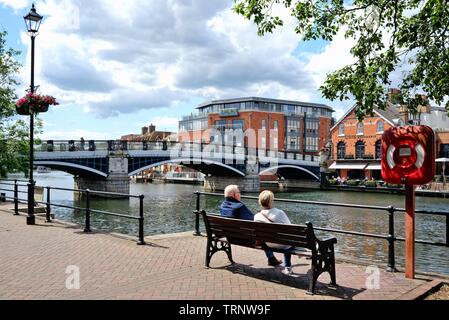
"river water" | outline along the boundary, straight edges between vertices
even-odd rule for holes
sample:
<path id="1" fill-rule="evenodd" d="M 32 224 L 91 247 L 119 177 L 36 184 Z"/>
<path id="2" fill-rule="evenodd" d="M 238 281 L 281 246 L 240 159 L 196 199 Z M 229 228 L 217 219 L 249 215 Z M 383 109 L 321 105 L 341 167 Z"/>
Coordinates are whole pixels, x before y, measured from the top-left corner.
<path id="1" fill-rule="evenodd" d="M 196 199 L 194 192 L 202 188 L 197 185 L 165 184 L 139 184 L 131 183 L 131 194 L 144 194 L 145 235 L 151 235 L 190 231 L 194 230 L 194 214 Z M 387 212 L 347 208 L 287 203 L 277 202 L 275 206 L 285 211 L 293 223 L 302 224 L 309 220 L 315 226 L 388 235 L 388 216 Z M 381 194 L 358 192 L 328 191 L 303 191 L 301 192 L 276 193 L 276 198 L 281 198 L 385 206 L 404 207 L 404 196 L 400 195 Z M 319 237 L 332 236 L 337 237 L 336 255 L 387 265 L 387 240 L 316 232 Z M 416 270 L 440 273 L 449 275 L 449 248 L 417 244 L 416 249 Z M 446 217 L 437 216 L 418 215 L 416 219 L 416 239 L 445 242 Z M 92 228 L 127 234 L 136 236 L 138 232 L 138 221 L 98 214 L 92 214 Z M 92 199 L 91 208 L 119 213 L 138 215 L 139 209 L 139 199 L 112 200 Z M 35 175 L 37 185 L 67 188 L 73 188 L 73 177 L 63 172 L 53 171 L 52 173 Z M 417 209 L 440 211 L 449 211 L 449 199 L 429 197 L 417 197 L 416 202 Z M 53 208 L 53 212 L 58 219 L 84 224 L 84 212 L 61 208 Z M 83 207 L 85 203 L 75 200 L 74 192 L 52 191 L 52 200 L 59 203 Z M 200 207 L 212 212 L 217 212 L 222 198 L 218 197 L 202 196 Z M 395 213 L 395 228 L 396 236 L 404 237 L 404 213 Z M 403 243 L 398 241 L 395 246 L 396 250 L 396 264 L 403 267 Z M 256 200 L 244 200 L 248 207 L 256 213 L 259 209 Z"/>

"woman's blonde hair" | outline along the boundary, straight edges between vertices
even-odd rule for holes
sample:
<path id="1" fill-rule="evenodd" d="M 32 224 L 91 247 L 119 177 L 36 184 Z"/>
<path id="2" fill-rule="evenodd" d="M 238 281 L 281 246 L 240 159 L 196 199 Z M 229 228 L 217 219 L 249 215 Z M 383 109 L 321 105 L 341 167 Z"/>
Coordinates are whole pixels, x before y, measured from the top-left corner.
<path id="1" fill-rule="evenodd" d="M 261 192 L 259 196 L 259 203 L 262 207 L 267 208 L 272 208 L 274 199 L 274 193 L 268 190 L 265 190 Z"/>

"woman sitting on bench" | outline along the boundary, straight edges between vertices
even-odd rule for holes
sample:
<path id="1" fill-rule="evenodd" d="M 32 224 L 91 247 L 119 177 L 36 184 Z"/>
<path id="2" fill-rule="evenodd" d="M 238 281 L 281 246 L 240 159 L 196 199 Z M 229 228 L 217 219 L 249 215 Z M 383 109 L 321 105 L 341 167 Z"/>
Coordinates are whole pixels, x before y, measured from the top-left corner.
<path id="1" fill-rule="evenodd" d="M 260 193 L 259 198 L 259 203 L 262 208 L 263 209 L 254 216 L 254 221 L 260 222 L 271 223 L 287 224 L 291 224 L 289 219 L 285 212 L 279 209 L 273 207 L 274 195 L 270 190 L 265 190 Z M 284 268 L 283 273 L 288 275 L 292 275 L 291 258 L 291 253 L 285 251 L 284 256 Z M 271 248 L 287 250 L 294 248 L 287 245 L 272 243 L 267 242 L 266 245 Z"/>

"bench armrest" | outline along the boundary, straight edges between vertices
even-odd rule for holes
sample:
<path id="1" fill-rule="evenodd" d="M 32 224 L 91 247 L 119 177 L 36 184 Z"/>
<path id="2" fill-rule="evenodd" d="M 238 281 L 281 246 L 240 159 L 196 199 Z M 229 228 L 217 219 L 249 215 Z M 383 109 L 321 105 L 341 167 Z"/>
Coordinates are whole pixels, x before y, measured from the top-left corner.
<path id="1" fill-rule="evenodd" d="M 317 240 L 319 254 L 323 255 L 332 254 L 333 256 L 334 248 L 334 244 L 338 243 L 336 238 L 327 238 L 322 240 Z"/>

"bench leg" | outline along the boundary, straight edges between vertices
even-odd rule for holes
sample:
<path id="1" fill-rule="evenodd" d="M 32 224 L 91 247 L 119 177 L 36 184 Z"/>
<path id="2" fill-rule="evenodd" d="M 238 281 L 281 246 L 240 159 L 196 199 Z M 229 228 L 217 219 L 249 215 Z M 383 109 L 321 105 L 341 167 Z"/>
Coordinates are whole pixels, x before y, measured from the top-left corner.
<path id="1" fill-rule="evenodd" d="M 314 261 L 312 265 L 311 272 L 309 276 L 309 286 L 307 294 L 313 295 L 315 291 L 316 283 L 319 275 L 319 271 L 317 267 L 315 259 L 311 259 Z"/>
<path id="2" fill-rule="evenodd" d="M 218 240 L 212 240 L 208 239 L 206 251 L 206 256 L 205 263 L 207 268 L 209 268 L 211 259 L 214 254 L 219 251 L 225 251 L 231 264 L 232 264 L 236 263 L 233 261 L 232 255 L 231 244 L 227 242 L 225 242 Z"/>
<path id="3" fill-rule="evenodd" d="M 333 255 L 332 256 L 327 263 L 329 263 L 328 267 L 328 271 L 330 275 L 331 279 L 331 282 L 333 286 L 337 286 L 336 280 L 335 259 Z"/>

